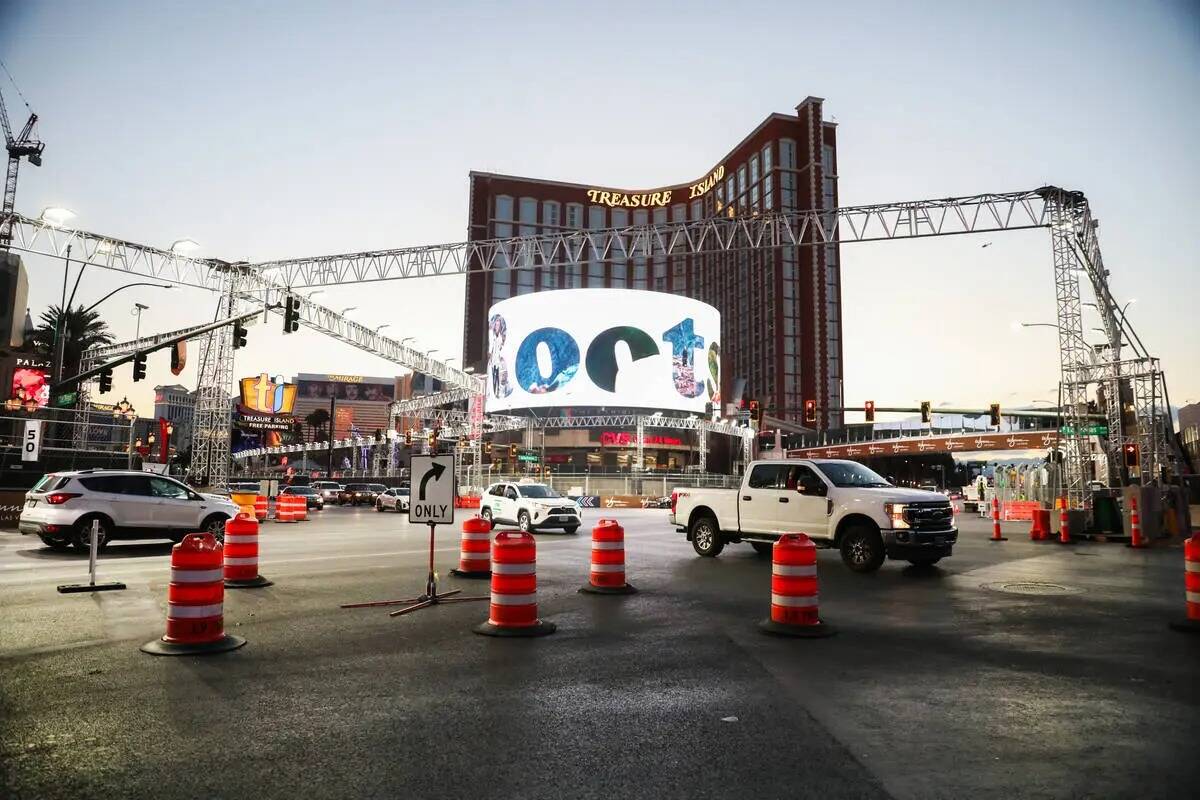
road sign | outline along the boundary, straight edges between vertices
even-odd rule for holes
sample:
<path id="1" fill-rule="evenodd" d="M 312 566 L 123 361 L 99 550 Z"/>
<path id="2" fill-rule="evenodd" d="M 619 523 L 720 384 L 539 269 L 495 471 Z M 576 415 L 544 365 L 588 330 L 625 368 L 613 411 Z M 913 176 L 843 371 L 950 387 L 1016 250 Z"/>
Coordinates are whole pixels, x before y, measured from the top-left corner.
<path id="1" fill-rule="evenodd" d="M 453 455 L 438 456 L 412 456 L 411 463 L 409 521 L 415 523 L 442 524 L 453 524 L 455 489 L 455 463 Z"/>
<path id="2" fill-rule="evenodd" d="M 1092 425 L 1079 428 L 1079 435 L 1092 436 L 1108 436 L 1108 427 L 1105 425 Z M 1062 426 L 1059 431 L 1064 435 L 1075 435 L 1075 428 L 1072 426 Z"/>
<path id="3" fill-rule="evenodd" d="M 539 462 L 540 458 L 539 453 L 533 450 L 518 451 L 517 461 L 522 462 Z"/>
<path id="4" fill-rule="evenodd" d="M 39 460 L 42 435 L 42 422 L 39 420 L 30 420 L 25 422 L 25 429 L 22 450 L 22 462 L 35 462 Z"/>

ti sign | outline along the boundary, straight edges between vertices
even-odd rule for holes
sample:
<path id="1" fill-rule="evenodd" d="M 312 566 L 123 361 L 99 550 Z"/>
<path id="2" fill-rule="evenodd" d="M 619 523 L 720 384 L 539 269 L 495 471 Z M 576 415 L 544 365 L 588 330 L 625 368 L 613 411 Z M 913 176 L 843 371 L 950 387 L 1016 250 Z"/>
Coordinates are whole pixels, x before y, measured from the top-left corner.
<path id="1" fill-rule="evenodd" d="M 410 499 L 409 521 L 413 523 L 442 524 L 453 524 L 455 489 L 454 457 L 450 455 L 438 456 L 413 456 L 411 460 Z"/>
<path id="2" fill-rule="evenodd" d="M 1093 425 L 1079 428 L 1077 434 L 1087 436 L 1108 436 L 1108 427 L 1104 425 Z M 1061 426 L 1060 433 L 1064 435 L 1076 435 L 1076 429 L 1072 426 Z"/>

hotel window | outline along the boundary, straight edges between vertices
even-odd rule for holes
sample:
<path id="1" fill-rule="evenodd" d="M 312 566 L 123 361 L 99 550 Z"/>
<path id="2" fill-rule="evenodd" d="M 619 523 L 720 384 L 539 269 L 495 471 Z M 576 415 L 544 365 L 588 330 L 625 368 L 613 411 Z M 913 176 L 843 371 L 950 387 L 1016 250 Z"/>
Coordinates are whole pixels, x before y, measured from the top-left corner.
<path id="1" fill-rule="evenodd" d="M 538 202 L 535 198 L 521 197 L 519 207 L 520 217 L 519 222 L 527 224 L 537 224 L 537 208 Z"/>
<path id="2" fill-rule="evenodd" d="M 734 174 L 730 174 L 726 182 L 726 202 L 729 206 L 735 204 L 737 196 Z"/>
<path id="3" fill-rule="evenodd" d="M 825 175 L 830 176 L 835 176 L 834 163 L 834 148 L 829 145 L 823 145 L 822 150 L 822 169 Z"/>
<path id="4" fill-rule="evenodd" d="M 603 287 L 605 283 L 605 272 L 604 263 L 600 260 L 604 242 L 598 239 L 594 239 L 592 245 L 588 250 L 588 259 L 587 286 L 591 288 Z M 593 230 L 605 228 L 605 210 L 603 206 L 594 205 L 589 207 L 588 214 L 588 228 Z"/>
<path id="5" fill-rule="evenodd" d="M 666 258 L 659 249 L 653 257 L 653 266 L 654 288 L 661 291 L 665 290 L 666 282 Z M 645 260 L 640 258 L 640 264 L 635 265 L 634 283 L 633 288 L 638 289 L 648 289 L 645 264 Z M 667 224 L 668 211 L 665 207 L 654 210 L 654 225 L 663 225 Z"/>
<path id="6" fill-rule="evenodd" d="M 756 155 L 751 157 L 750 162 L 750 184 L 752 185 L 757 183 L 760 177 L 758 156 Z"/>
<path id="7" fill-rule="evenodd" d="M 703 215 L 702 201 L 696 200 L 691 203 L 691 218 L 694 220 L 702 219 Z"/>
<path id="8" fill-rule="evenodd" d="M 796 165 L 796 145 L 794 141 L 789 139 L 779 139 L 779 145 L 780 151 L 779 164 L 781 169 L 794 169 Z"/>
<path id="9" fill-rule="evenodd" d="M 610 263 L 611 287 L 623 288 L 626 284 L 627 276 L 627 266 L 625 253 L 630 244 L 626 237 L 615 237 L 610 248 L 611 259 Z M 629 212 L 624 209 L 613 209 L 611 213 L 611 225 L 615 228 L 625 228 L 629 226 Z M 634 217 L 634 224 L 645 224 L 638 222 L 636 211 Z"/>
<path id="10" fill-rule="evenodd" d="M 570 264 L 565 267 L 564 284 L 564 288 L 582 288 L 582 267 L 578 264 Z"/>
<path id="11" fill-rule="evenodd" d="M 582 218 L 583 218 L 582 209 L 582 205 L 573 203 L 566 205 L 566 227 L 573 229 L 579 229 L 583 227 Z"/>
<path id="12" fill-rule="evenodd" d="M 543 204 L 543 225 L 555 228 L 560 225 L 560 203 L 552 201 L 545 201 Z M 555 232 L 552 230 L 548 230 L 544 232 L 550 233 Z"/>
<path id="13" fill-rule="evenodd" d="M 492 301 L 496 302 L 510 297 L 510 289 L 509 282 L 510 274 L 508 270 L 497 270 L 492 273 Z"/>
<path id="14" fill-rule="evenodd" d="M 495 198 L 495 204 L 496 208 L 495 215 L 495 219 L 506 220 L 513 220 L 513 198 L 505 195 L 500 195 Z"/>
<path id="15" fill-rule="evenodd" d="M 738 195 L 737 199 L 739 208 L 745 208 L 746 204 L 746 199 L 745 195 L 747 186 L 747 176 L 746 165 L 741 165 L 737 171 L 737 191 Z"/>
<path id="16" fill-rule="evenodd" d="M 772 148 L 770 142 L 762 148 L 762 170 L 764 175 L 769 174 L 772 168 Z"/>

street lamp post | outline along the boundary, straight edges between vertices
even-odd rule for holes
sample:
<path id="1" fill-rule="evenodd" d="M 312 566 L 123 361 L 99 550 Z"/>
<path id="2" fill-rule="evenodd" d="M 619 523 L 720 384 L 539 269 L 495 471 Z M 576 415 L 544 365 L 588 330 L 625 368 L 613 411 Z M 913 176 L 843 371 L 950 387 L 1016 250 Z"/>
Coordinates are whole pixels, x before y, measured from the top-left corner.
<path id="1" fill-rule="evenodd" d="M 135 301 L 133 313 L 137 318 L 135 330 L 135 340 L 140 338 L 140 321 L 143 310 L 149 310 L 149 306 Z"/>

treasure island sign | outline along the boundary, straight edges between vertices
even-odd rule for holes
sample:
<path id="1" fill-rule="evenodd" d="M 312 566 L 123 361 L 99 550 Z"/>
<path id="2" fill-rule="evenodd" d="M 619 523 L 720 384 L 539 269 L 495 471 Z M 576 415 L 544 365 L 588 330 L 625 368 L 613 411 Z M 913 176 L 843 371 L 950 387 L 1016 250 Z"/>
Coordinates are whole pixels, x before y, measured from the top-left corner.
<path id="1" fill-rule="evenodd" d="M 650 192 L 630 192 L 596 189 L 588 189 L 586 193 L 592 203 L 614 207 L 663 207 L 671 204 L 674 189 L 662 189 Z M 725 173 L 725 168 L 722 164 L 700 181 L 690 185 L 688 199 L 693 199 L 703 196 L 721 181 Z"/>

